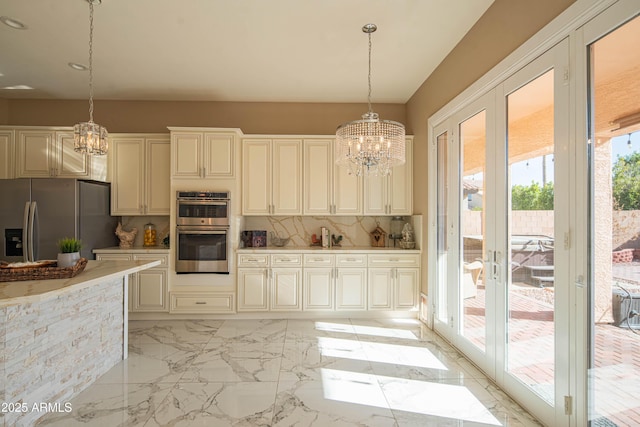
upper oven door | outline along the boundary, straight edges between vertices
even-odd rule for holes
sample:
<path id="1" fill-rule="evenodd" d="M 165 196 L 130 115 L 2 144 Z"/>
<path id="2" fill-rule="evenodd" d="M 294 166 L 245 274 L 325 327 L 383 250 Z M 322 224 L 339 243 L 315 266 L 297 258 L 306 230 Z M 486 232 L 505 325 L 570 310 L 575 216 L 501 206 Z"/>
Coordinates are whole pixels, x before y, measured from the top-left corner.
<path id="1" fill-rule="evenodd" d="M 177 199 L 177 206 L 176 225 L 183 225 L 210 226 L 229 226 L 229 201 L 197 200 L 193 200 Z"/>

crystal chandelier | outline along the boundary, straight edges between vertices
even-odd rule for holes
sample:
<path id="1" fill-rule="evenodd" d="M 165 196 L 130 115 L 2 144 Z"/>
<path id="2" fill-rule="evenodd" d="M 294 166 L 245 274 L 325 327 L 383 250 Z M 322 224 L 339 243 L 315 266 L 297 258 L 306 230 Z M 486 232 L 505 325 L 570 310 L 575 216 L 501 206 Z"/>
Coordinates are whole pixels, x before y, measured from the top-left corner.
<path id="1" fill-rule="evenodd" d="M 372 111 L 371 104 L 371 34 L 377 30 L 377 26 L 373 24 L 367 24 L 362 27 L 362 31 L 368 34 L 369 47 L 368 98 L 368 112 L 363 115 L 361 120 L 356 120 L 340 125 L 336 131 L 336 163 L 348 168 L 349 174 L 362 175 L 386 176 L 391 174 L 391 167 L 405 163 L 405 129 L 403 124 L 388 120 L 380 120 L 378 114 Z"/>
<path id="2" fill-rule="evenodd" d="M 93 13 L 94 3 L 100 4 L 102 0 L 86 0 L 89 4 L 90 35 L 89 38 L 89 121 L 76 124 L 74 127 L 74 150 L 89 155 L 105 155 L 108 150 L 108 144 L 107 140 L 108 134 L 106 128 L 93 122 L 93 69 L 92 65 L 93 61 Z"/>

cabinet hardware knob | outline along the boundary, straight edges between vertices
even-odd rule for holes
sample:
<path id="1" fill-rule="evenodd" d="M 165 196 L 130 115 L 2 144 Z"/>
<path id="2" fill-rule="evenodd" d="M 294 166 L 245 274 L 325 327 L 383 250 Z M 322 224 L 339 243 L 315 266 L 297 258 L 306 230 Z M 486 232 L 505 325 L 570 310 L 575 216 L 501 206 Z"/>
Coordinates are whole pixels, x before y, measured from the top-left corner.
<path id="1" fill-rule="evenodd" d="M 201 305 L 205 304 L 203 305 L 206 305 L 206 302 L 202 301 L 196 301 L 195 304 Z"/>

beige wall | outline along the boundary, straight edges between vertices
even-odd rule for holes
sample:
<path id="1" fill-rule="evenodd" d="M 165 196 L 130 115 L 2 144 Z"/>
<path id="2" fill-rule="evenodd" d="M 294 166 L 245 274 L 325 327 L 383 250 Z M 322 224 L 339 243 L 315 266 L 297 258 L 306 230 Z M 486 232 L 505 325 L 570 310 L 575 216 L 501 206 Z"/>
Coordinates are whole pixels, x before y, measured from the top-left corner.
<path id="1" fill-rule="evenodd" d="M 334 134 L 337 126 L 342 123 L 360 118 L 367 110 L 367 104 L 276 103 L 200 102 L 141 101 L 94 101 L 94 120 L 107 128 L 109 132 L 168 132 L 167 126 L 220 127 L 240 128 L 246 134 L 316 134 L 327 135 Z M 88 101 L 38 100 L 8 100 L 7 125 L 21 125 L 70 126 L 78 122 L 88 120 Z M 400 104 L 374 104 L 374 109 L 382 118 L 402 122 L 406 121 L 405 106 Z M 2 122 L 2 105 L 0 101 L 0 125 Z"/>
<path id="2" fill-rule="evenodd" d="M 8 124 L 8 100 L 2 99 L 0 99 L 0 125 L 3 125 Z"/>

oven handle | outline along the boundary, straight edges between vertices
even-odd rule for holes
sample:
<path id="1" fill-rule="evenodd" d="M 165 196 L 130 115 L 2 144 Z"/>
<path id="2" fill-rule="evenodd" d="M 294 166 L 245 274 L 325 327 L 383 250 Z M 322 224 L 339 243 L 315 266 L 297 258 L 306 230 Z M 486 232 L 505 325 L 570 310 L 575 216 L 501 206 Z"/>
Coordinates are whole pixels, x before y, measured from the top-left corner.
<path id="1" fill-rule="evenodd" d="M 182 204 L 193 205 L 206 205 L 211 206 L 209 205 L 220 206 L 227 206 L 229 203 L 229 201 L 220 200 L 216 200 L 198 199 L 199 200 L 191 199 L 177 199 L 177 201 L 178 205 Z"/>
<path id="2" fill-rule="evenodd" d="M 213 228 L 193 227 L 177 226 L 177 234 L 185 234 L 208 235 L 221 235 L 228 234 L 229 229 L 225 227 L 226 228 Z"/>

